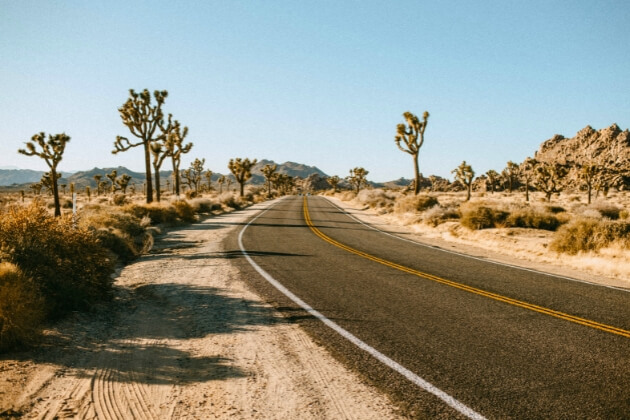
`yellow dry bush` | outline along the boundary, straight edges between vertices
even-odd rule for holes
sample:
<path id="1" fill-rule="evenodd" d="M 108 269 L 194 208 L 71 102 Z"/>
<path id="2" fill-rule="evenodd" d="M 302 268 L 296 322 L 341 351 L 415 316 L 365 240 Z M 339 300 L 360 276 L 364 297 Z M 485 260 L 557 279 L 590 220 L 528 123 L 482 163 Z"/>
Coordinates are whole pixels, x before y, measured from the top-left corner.
<path id="1" fill-rule="evenodd" d="M 630 223 L 623 221 L 599 220 L 599 219 L 583 217 L 575 220 L 561 227 L 556 233 L 549 247 L 555 251 L 574 255 L 580 252 L 591 251 L 596 251 L 609 246 L 615 243 L 626 249 L 630 248 Z"/>
<path id="2" fill-rule="evenodd" d="M 17 266 L 3 261 L 0 265 L 0 350 L 5 350 L 23 344 L 31 342 L 34 338 L 44 317 L 44 301 L 33 281 L 22 273 Z"/>
<path id="3" fill-rule="evenodd" d="M 194 208 L 185 200 L 179 200 L 174 202 L 173 201 L 173 205 L 178 218 L 180 220 L 187 223 L 193 223 L 197 220 L 195 214 Z"/>
<path id="4" fill-rule="evenodd" d="M 424 194 L 418 195 L 411 195 L 402 197 L 395 202 L 394 208 L 394 212 L 398 213 L 417 212 L 421 212 L 429 209 L 435 206 L 439 205 L 437 198 Z"/>
<path id="5" fill-rule="evenodd" d="M 62 315 L 69 311 L 88 308 L 93 302 L 110 296 L 112 282 L 113 262 L 105 248 L 100 245 L 91 230 L 75 225 L 70 217 L 52 217 L 40 203 L 36 201 L 25 207 L 11 206 L 0 216 L 0 261 L 13 263 L 27 276 L 31 278 L 42 293 L 46 301 L 47 314 L 54 317 Z"/>

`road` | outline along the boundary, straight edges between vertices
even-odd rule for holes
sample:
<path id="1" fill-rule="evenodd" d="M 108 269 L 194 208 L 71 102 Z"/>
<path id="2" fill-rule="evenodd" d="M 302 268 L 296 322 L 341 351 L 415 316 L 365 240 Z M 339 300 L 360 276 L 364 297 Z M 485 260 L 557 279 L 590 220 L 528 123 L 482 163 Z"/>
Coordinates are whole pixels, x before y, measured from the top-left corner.
<path id="1" fill-rule="evenodd" d="M 291 197 L 283 198 L 238 231 L 241 236 L 228 238 L 228 249 L 243 249 L 249 258 L 238 261 L 249 283 L 288 318 L 298 322 L 331 353 L 390 395 L 411 417 L 450 418 L 630 418 L 630 292 L 623 290 L 594 285 L 483 261 L 411 242 L 400 235 L 388 235 L 359 223 L 323 197 Z M 295 296 L 292 301 L 268 280 L 276 281 Z M 329 327 L 331 323 L 347 333 L 346 337 Z M 405 371 L 420 379 L 420 385 L 412 379 Z"/>

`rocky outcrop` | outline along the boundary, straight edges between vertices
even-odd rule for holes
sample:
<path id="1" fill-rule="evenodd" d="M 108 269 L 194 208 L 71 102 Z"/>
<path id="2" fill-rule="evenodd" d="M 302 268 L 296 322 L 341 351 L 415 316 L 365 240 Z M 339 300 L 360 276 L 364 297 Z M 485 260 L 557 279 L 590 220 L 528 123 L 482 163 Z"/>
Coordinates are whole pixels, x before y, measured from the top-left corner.
<path id="1" fill-rule="evenodd" d="M 556 162 L 570 167 L 569 174 L 566 179 L 570 187 L 579 187 L 579 169 L 581 165 L 590 164 L 601 165 L 608 169 L 620 174 L 619 179 L 621 183 L 620 187 L 630 188 L 630 133 L 627 129 L 622 131 L 616 123 L 611 126 L 597 131 L 592 126 L 587 126 L 581 130 L 573 138 L 566 138 L 561 135 L 556 135 L 542 143 L 534 158 L 539 161 L 552 163 Z"/>

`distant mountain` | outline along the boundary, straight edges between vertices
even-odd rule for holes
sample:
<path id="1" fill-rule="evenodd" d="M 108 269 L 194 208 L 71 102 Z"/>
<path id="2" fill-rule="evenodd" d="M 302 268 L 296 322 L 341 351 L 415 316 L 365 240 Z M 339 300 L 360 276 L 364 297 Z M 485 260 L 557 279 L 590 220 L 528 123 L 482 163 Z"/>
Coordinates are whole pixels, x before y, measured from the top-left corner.
<path id="1" fill-rule="evenodd" d="M 261 171 L 264 166 L 268 164 L 271 165 L 277 165 L 276 173 L 285 174 L 294 177 L 307 178 L 309 175 L 316 174 L 322 177 L 327 177 L 327 175 L 317 167 L 288 161 L 281 164 L 277 164 L 273 160 L 262 159 L 256 164 L 252 170 L 252 179 L 247 183 L 252 184 L 265 184 L 265 178 Z"/>
<path id="2" fill-rule="evenodd" d="M 40 181 L 45 171 L 38 171 L 26 169 L 0 169 L 0 186 L 9 186 L 27 184 L 35 183 Z M 62 177 L 60 181 L 65 179 L 68 173 L 62 172 Z"/>
<path id="3" fill-rule="evenodd" d="M 108 181 L 107 175 L 116 169 L 118 177 L 124 174 L 131 176 L 131 180 L 130 183 L 143 183 L 145 180 L 145 174 L 143 173 L 131 171 L 125 167 L 120 166 L 115 168 L 96 168 L 86 171 L 80 171 L 73 174 L 68 177 L 68 182 L 74 182 L 77 188 L 83 188 L 86 186 L 93 188 L 97 185 L 94 179 L 94 175 L 101 175 L 101 181 Z M 170 172 L 161 171 L 159 175 L 165 179 L 170 176 Z"/>

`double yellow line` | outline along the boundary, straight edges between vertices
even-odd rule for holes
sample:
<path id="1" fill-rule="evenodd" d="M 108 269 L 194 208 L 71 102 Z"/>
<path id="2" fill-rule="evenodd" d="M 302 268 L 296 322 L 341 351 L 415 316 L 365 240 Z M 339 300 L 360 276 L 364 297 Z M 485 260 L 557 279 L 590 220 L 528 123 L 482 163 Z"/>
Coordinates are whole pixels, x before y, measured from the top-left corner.
<path id="1" fill-rule="evenodd" d="M 475 294 L 506 303 L 526 309 L 558 318 L 613 334 L 625 337 L 630 339 L 630 331 L 561 312 L 487 291 L 419 271 L 369 254 L 358 250 L 337 241 L 329 237 L 316 228 L 312 222 L 308 209 L 307 197 L 304 197 L 303 210 L 305 221 L 313 233 L 325 241 L 339 248 L 367 259 L 404 272 Z"/>

